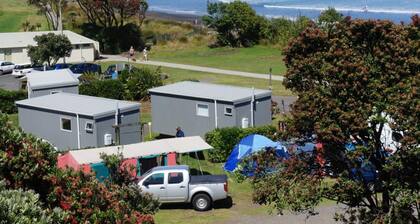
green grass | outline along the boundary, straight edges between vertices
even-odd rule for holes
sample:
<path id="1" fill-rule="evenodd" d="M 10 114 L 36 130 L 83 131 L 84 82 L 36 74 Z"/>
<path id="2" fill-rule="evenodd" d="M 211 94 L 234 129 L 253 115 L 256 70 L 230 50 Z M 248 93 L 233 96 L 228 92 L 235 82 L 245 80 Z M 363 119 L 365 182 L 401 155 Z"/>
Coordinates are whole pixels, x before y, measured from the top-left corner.
<path id="1" fill-rule="evenodd" d="M 18 115 L 19 114 L 9 114 L 8 116 L 10 121 L 12 124 L 12 125 L 17 127 L 19 126 Z"/>
<path id="2" fill-rule="evenodd" d="M 206 212 L 197 212 L 190 208 L 179 206 L 180 208 L 171 206 L 170 208 L 162 208 L 155 216 L 156 223 L 174 224 L 189 223 L 205 224 L 212 223 L 219 223 L 239 216 L 248 215 L 267 215 L 269 210 L 266 206 L 260 206 L 252 203 L 252 190 L 251 186 L 248 182 L 238 183 L 233 179 L 229 177 L 229 194 L 232 198 L 233 202 L 233 206 L 230 208 L 219 208 Z M 200 160 L 200 162 L 203 172 L 214 174 L 225 174 L 222 168 L 223 163 L 211 163 L 206 160 Z M 191 169 L 199 170 L 198 160 L 184 154 L 181 163 L 189 165 Z"/>
<path id="3" fill-rule="evenodd" d="M 198 80 L 202 82 L 208 82 L 212 83 L 229 85 L 245 87 L 253 87 L 263 89 L 268 89 L 269 84 L 268 80 L 243 77 L 226 75 L 222 75 L 210 73 L 190 71 L 188 70 L 168 68 L 162 67 L 162 72 L 168 75 L 168 79 L 164 80 L 165 84 L 167 84 L 187 80 Z M 286 90 L 281 81 L 272 81 L 273 89 L 273 95 L 284 96 L 293 95 L 290 91 Z M 104 62 L 99 64 L 103 65 L 102 66 L 103 71 L 111 64 L 115 64 L 115 62 Z M 133 64 L 137 67 L 141 67 L 143 65 Z M 150 66 L 145 67 L 155 68 L 156 67 Z"/>
<path id="4" fill-rule="evenodd" d="M 281 50 L 272 46 L 255 46 L 251 48 L 210 48 L 204 45 L 198 46 L 194 46 L 176 47 L 154 46 L 150 53 L 150 59 L 153 60 L 177 63 L 187 64 L 217 68 L 250 72 L 268 74 L 269 72 L 269 68 L 272 67 L 274 75 L 281 75 L 285 73 L 286 69 L 282 59 L 283 59 Z"/>
<path id="5" fill-rule="evenodd" d="M 21 24 L 27 20 L 32 24 L 40 23 L 42 25 L 41 30 L 47 30 L 47 22 L 44 16 L 37 13 L 37 9 L 32 6 L 28 6 L 27 1 L 25 0 L 0 0 L 0 32 L 13 32 L 22 31 L 22 27 Z"/>

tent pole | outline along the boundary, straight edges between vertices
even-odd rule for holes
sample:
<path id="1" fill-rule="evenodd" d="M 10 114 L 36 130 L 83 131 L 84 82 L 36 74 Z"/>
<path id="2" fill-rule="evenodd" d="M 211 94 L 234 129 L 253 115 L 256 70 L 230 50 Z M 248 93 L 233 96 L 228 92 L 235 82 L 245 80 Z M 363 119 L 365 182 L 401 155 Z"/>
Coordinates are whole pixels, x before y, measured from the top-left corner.
<path id="1" fill-rule="evenodd" d="M 196 158 L 198 162 L 199 167 L 201 174 L 202 176 L 203 174 L 203 173 L 200 162 L 197 151 L 195 151 Z"/>

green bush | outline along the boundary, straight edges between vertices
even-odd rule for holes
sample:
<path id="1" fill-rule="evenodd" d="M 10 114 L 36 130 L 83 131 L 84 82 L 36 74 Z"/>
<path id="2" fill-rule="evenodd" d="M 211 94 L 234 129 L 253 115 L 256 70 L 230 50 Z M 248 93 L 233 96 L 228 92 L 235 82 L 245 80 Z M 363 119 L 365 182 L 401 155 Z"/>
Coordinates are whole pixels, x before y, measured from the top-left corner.
<path id="1" fill-rule="evenodd" d="M 125 100 L 139 100 L 143 99 L 148 96 L 148 89 L 159 86 L 164 85 L 162 80 L 160 67 L 153 71 L 148 68 L 142 68 L 133 70 L 130 74 L 126 81 L 126 91 Z"/>
<path id="2" fill-rule="evenodd" d="M 124 98 L 124 87 L 123 83 L 118 80 L 92 80 L 92 81 L 84 83 L 79 86 L 79 94 L 92 96 L 101 97 L 120 100 Z"/>
<path id="3" fill-rule="evenodd" d="M 214 149 L 209 151 L 209 159 L 213 162 L 225 162 L 235 145 L 243 138 L 251 134 L 258 134 L 263 135 L 271 139 L 275 140 L 276 136 L 275 137 L 276 130 L 274 126 L 263 126 L 259 127 L 242 129 L 237 127 L 232 127 L 216 129 L 210 132 L 205 135 L 205 139 L 210 145 L 214 147 Z"/>
<path id="4" fill-rule="evenodd" d="M 7 223 L 30 224 L 35 223 L 44 224 L 55 223 L 57 224 L 65 222 L 65 213 L 61 209 L 57 208 L 52 210 L 48 209 L 44 209 L 38 195 L 32 191 L 24 191 L 21 189 L 14 190 L 10 190 L 6 189 L 3 181 L 0 182 L 0 223 Z"/>
<path id="5" fill-rule="evenodd" d="M 24 91 L 11 91 L 0 89 L 0 111 L 8 114 L 17 113 L 17 108 L 15 104 L 15 101 L 22 100 L 27 98 L 27 93 Z"/>

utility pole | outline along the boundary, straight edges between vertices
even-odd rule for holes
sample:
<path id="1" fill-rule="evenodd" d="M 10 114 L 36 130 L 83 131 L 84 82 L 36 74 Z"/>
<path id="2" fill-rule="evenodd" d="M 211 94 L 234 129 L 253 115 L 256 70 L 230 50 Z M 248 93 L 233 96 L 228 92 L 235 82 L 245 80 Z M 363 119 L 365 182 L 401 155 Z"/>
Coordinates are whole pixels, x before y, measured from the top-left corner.
<path id="1" fill-rule="evenodd" d="M 272 90 L 272 67 L 270 67 L 269 70 L 269 89 Z"/>

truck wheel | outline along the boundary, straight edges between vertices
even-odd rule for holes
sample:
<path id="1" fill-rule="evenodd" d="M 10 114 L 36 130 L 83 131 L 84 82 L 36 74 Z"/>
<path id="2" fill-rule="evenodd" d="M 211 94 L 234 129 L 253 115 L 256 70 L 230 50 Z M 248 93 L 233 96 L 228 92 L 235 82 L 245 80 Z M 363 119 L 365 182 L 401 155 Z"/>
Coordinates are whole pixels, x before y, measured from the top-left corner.
<path id="1" fill-rule="evenodd" d="M 3 75 L 3 71 L 1 69 L 0 71 L 0 75 Z"/>
<path id="2" fill-rule="evenodd" d="M 194 196 L 192 203 L 195 210 L 198 211 L 206 211 L 210 209 L 211 207 L 211 200 L 209 196 L 205 194 L 196 194 L 198 195 Z"/>

